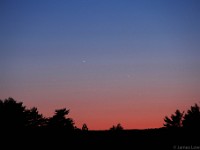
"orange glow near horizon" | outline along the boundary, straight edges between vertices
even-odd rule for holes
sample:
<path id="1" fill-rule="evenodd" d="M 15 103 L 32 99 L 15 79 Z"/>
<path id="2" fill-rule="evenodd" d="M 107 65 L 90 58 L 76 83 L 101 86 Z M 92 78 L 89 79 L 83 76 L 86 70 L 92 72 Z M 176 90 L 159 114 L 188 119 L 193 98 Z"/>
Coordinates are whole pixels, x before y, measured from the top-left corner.
<path id="1" fill-rule="evenodd" d="M 49 117 L 53 115 L 55 109 L 66 108 L 71 110 L 68 116 L 74 120 L 75 124 L 78 128 L 82 127 L 83 123 L 86 123 L 90 130 L 106 130 L 115 125 L 119 123 L 126 129 L 138 129 L 157 128 L 162 127 L 164 122 L 163 119 L 166 116 L 170 116 L 177 109 L 184 111 L 190 108 L 194 103 L 198 103 L 198 99 L 190 99 L 194 95 L 198 95 L 193 92 L 189 93 L 184 91 L 183 88 L 178 91 L 174 91 L 169 89 L 168 92 L 164 92 L 161 90 L 157 93 L 153 93 L 154 89 L 151 87 L 151 92 L 147 91 L 141 94 L 137 94 L 137 91 L 126 90 L 119 92 L 115 92 L 111 90 L 108 92 L 101 90 L 94 92 L 94 91 L 89 94 L 85 94 L 88 89 L 83 90 L 82 93 L 75 94 L 73 91 L 68 89 L 65 93 L 59 90 L 57 91 L 48 92 L 44 95 L 45 92 L 43 90 L 43 95 L 35 96 L 33 97 L 27 93 L 22 97 L 17 94 L 12 97 L 19 101 L 21 101 L 29 108 L 35 106 L 38 108 L 39 112 L 43 114 L 45 117 Z M 137 99 L 141 99 L 137 101 Z"/>
<path id="2" fill-rule="evenodd" d="M 126 129 L 133 129 L 156 128 L 163 126 L 163 119 L 166 115 L 169 116 L 174 113 L 176 109 L 180 109 L 182 111 L 189 109 L 191 105 L 198 102 L 198 98 L 200 98 L 200 93 L 196 90 L 198 86 L 193 83 L 188 84 L 184 83 L 177 83 L 173 81 L 169 82 L 157 80 L 156 84 L 153 84 L 154 81 L 148 81 L 142 86 L 138 80 L 134 84 L 133 81 L 129 82 L 121 79 L 120 82 L 109 83 L 97 81 L 94 83 L 90 83 L 89 81 L 85 81 L 79 84 L 79 86 L 72 86 L 68 87 L 64 86 L 43 87 L 37 86 L 25 86 L 19 90 L 19 88 L 11 89 L 15 92 L 1 91 L 5 97 L 5 98 L 11 96 L 18 101 L 22 101 L 28 108 L 35 106 L 45 117 L 49 117 L 53 115 L 55 109 L 65 108 L 70 109 L 69 117 L 70 117 L 75 121 L 75 125 L 80 129 L 85 122 L 91 130 L 104 130 L 108 129 L 113 125 L 120 123 Z"/>

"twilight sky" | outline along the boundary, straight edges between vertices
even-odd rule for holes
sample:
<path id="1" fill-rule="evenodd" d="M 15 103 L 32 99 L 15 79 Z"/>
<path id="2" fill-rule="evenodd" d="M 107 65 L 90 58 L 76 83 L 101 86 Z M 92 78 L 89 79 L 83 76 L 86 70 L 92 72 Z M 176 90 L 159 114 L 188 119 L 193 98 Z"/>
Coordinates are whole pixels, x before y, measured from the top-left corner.
<path id="1" fill-rule="evenodd" d="M 200 5 L 200 0 L 194 0 L 119 0 L 25 0 L 0 0 L 0 99 L 11 97 L 19 101 L 23 101 L 28 108 L 35 106 L 47 117 L 52 116 L 55 109 L 66 107 L 70 112 L 69 116 L 74 119 L 76 126 L 81 127 L 83 123 L 87 124 L 89 129 L 109 129 L 113 124 L 121 123 L 124 128 L 129 129 L 137 128 L 138 129 L 162 127 L 164 116 L 172 114 L 176 109 L 185 110 L 195 103 L 200 103 Z"/>

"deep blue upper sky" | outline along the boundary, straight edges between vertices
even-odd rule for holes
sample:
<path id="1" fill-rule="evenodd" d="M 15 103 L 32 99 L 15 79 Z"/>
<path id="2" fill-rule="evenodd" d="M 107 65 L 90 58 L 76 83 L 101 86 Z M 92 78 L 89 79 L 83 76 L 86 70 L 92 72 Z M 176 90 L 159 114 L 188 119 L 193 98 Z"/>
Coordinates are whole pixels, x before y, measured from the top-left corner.
<path id="1" fill-rule="evenodd" d="M 191 91 L 188 95 L 198 99 L 197 91 L 199 90 L 200 86 L 199 78 L 200 74 L 200 1 L 198 0 L 96 0 L 0 0 L 0 7 L 0 98 L 5 98 L 11 96 L 23 99 L 29 99 L 33 104 L 33 99 L 51 99 L 63 97 L 81 100 L 85 96 L 86 100 L 94 97 L 86 96 L 88 92 L 94 92 L 101 100 L 101 95 L 105 95 L 105 89 L 108 89 L 113 95 L 121 93 L 116 88 L 128 91 L 139 88 L 143 91 L 156 92 L 151 90 L 155 88 L 162 89 L 161 87 L 167 88 L 159 92 L 165 95 L 169 94 L 164 92 L 168 88 L 172 88 L 172 92 L 178 92 L 180 95 L 187 90 Z M 180 87 L 188 87 L 181 94 L 180 92 Z M 63 89 L 71 91 L 70 93 L 61 92 Z M 144 94 L 141 99 L 145 99 L 149 96 Z M 179 92 L 173 89 L 179 89 Z M 132 93 L 126 92 L 127 95 Z M 48 96 L 52 94 L 54 97 Z M 130 98 L 135 99 L 131 95 Z"/>
<path id="2" fill-rule="evenodd" d="M 105 65 L 120 64 L 149 64 L 151 67 L 151 63 L 163 64 L 170 63 L 174 64 L 183 63 L 192 63 L 192 61 L 198 61 L 199 51 L 200 27 L 200 1 L 179 0 L 163 1 L 118 1 L 114 0 L 106 1 L 96 1 L 92 0 L 80 1 L 44 1 L 31 1 L 23 0 L 15 1 L 3 1 L 0 6 L 0 16 L 1 22 L 0 27 L 1 51 L 0 60 L 2 61 L 1 66 L 3 72 L 12 71 L 8 68 L 15 69 L 22 69 L 34 71 L 34 69 L 51 67 L 69 67 L 69 70 L 80 63 L 85 62 L 93 64 Z M 18 73 L 13 70 L 13 74 Z"/>

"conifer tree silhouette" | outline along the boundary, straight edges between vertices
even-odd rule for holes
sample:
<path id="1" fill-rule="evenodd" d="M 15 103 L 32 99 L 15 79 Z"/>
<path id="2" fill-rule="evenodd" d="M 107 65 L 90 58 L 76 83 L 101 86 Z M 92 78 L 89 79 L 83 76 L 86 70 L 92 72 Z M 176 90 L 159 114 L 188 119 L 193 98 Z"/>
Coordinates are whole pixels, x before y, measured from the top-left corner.
<path id="1" fill-rule="evenodd" d="M 72 119 L 71 118 L 67 118 L 66 115 L 68 115 L 69 111 L 70 110 L 66 110 L 66 108 L 62 108 L 64 109 L 59 109 L 55 110 L 55 113 L 53 117 L 49 118 L 48 126 L 52 128 L 62 129 L 64 128 L 69 130 L 73 130 L 74 128 L 74 123 Z"/>
<path id="2" fill-rule="evenodd" d="M 32 107 L 34 108 L 28 109 L 25 111 L 26 115 L 27 122 L 26 126 L 32 128 L 34 128 L 46 126 L 47 121 L 46 117 L 45 119 L 41 113 L 40 115 L 36 107 Z"/>
<path id="3" fill-rule="evenodd" d="M 23 128 L 25 127 L 27 122 L 26 118 L 25 107 L 22 102 L 16 102 L 13 98 L 9 97 L 9 98 L 4 100 L 0 100 L 0 127 L 11 129 L 16 129 Z"/>
<path id="4" fill-rule="evenodd" d="M 170 128 L 178 128 L 182 126 L 183 113 L 180 112 L 180 110 L 176 110 L 174 115 L 173 113 L 171 116 L 171 118 L 170 118 L 166 116 L 164 119 L 165 123 L 164 124 L 165 127 Z"/>
<path id="5" fill-rule="evenodd" d="M 196 103 L 193 107 L 192 105 L 191 107 L 187 112 L 184 117 L 183 122 L 183 127 L 185 128 L 198 129 L 196 128 L 200 129 L 200 108 Z"/>
<path id="6" fill-rule="evenodd" d="M 82 127 L 82 131 L 88 131 L 88 128 L 86 124 L 84 123 Z"/>

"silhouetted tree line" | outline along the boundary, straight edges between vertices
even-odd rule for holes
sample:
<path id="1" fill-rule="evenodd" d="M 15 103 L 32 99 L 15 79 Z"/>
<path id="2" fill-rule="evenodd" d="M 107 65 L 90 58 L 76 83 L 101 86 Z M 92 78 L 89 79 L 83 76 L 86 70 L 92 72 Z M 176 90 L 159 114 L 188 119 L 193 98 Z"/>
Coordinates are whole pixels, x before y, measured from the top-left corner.
<path id="1" fill-rule="evenodd" d="M 200 108 L 196 103 L 193 107 L 192 105 L 189 110 L 187 110 L 186 114 L 185 112 L 181 112 L 181 111 L 177 109 L 174 114 L 172 114 L 170 118 L 167 115 L 164 119 L 164 123 L 165 121 L 164 126 L 167 128 L 177 128 L 194 129 L 199 129 L 200 127 Z"/>
<path id="2" fill-rule="evenodd" d="M 25 128 L 45 128 L 43 127 L 50 128 L 59 129 L 74 130 L 75 128 L 73 119 L 67 117 L 67 116 L 69 112 L 70 111 L 65 108 L 61 109 L 57 109 L 52 117 L 46 118 L 41 114 L 38 111 L 36 107 L 30 108 L 32 109 L 27 109 L 23 104 L 22 102 L 16 102 L 13 98 L 9 98 L 4 100 L 0 100 L 0 128 L 16 129 Z"/>
<path id="3" fill-rule="evenodd" d="M 109 129 L 112 131 L 118 131 L 123 130 L 123 128 L 121 124 L 119 122 L 116 126 L 114 125 Z"/>
<path id="4" fill-rule="evenodd" d="M 71 131 L 76 130 L 88 131 L 88 126 L 84 123 L 81 129 L 79 129 L 76 127 L 74 122 L 72 118 L 68 118 L 67 115 L 68 115 L 70 110 L 68 110 L 65 108 L 55 110 L 55 112 L 53 116 L 48 118 L 44 117 L 43 115 L 39 113 L 36 107 L 31 108 L 29 109 L 24 106 L 22 102 L 18 102 L 12 98 L 11 97 L 9 98 L 4 100 L 0 100 L 0 128 L 8 129 L 33 128 L 39 128 L 60 129 L 58 130 L 63 129 Z M 164 119 L 164 127 L 169 128 L 174 128 L 199 129 L 200 127 L 200 108 L 196 103 L 195 105 L 190 107 L 190 108 L 186 113 L 181 111 L 177 109 L 174 114 L 173 113 L 170 117 L 166 116 Z M 115 126 L 114 124 L 109 130 L 114 131 L 118 131 L 123 130 L 123 128 L 120 123 Z"/>
<path id="5" fill-rule="evenodd" d="M 71 131 L 76 130 L 88 131 L 89 130 L 86 124 L 84 123 L 81 129 L 79 129 L 76 127 L 74 122 L 72 118 L 68 118 L 67 115 L 68 115 L 70 110 L 68 110 L 65 108 L 60 109 L 56 109 L 53 116 L 48 118 L 44 117 L 43 115 L 39 113 L 36 107 L 31 108 L 29 109 L 24 106 L 22 102 L 18 102 L 12 98 L 10 96 L 9 98 L 4 100 L 0 100 L 0 128 L 7 129 L 20 129 L 25 128 L 30 129 L 30 128 L 34 129 L 38 128 L 57 129 L 61 130 L 63 129 Z M 114 126 L 109 130 L 122 130 L 123 128 L 120 123 L 116 127 Z"/>

